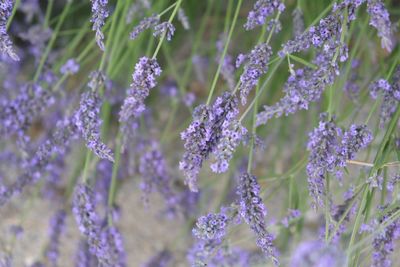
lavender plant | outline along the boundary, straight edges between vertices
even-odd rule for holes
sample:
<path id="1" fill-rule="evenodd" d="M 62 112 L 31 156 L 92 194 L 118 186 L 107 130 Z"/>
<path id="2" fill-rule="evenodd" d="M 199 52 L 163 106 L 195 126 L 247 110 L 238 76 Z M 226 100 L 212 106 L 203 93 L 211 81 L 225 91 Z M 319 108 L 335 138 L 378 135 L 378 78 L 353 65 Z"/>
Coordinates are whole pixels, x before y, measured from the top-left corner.
<path id="1" fill-rule="evenodd" d="M 258 0 L 194 1 L 178 0 L 74 1 L 0 0 L 0 266 L 116 266 L 214 266 L 218 267 L 295 266 L 399 266 L 400 258 L 397 254 L 399 233 L 400 159 L 400 84 L 399 9 L 394 1 L 370 0 Z"/>

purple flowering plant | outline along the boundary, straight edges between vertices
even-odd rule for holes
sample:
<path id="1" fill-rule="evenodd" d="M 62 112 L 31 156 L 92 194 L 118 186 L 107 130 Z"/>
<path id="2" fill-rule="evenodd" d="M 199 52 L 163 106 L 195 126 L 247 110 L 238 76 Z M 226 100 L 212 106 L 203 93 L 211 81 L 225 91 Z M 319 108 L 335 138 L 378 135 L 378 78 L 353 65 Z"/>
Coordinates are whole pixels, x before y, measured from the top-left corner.
<path id="1" fill-rule="evenodd" d="M 152 0 L 43 0 L 0 0 L 0 266 L 80 266 L 84 267 L 179 266 L 251 267 L 256 266 L 399 266 L 400 212 L 400 63 L 399 7 L 394 1 L 372 0 L 228 0 L 224 1 Z"/>

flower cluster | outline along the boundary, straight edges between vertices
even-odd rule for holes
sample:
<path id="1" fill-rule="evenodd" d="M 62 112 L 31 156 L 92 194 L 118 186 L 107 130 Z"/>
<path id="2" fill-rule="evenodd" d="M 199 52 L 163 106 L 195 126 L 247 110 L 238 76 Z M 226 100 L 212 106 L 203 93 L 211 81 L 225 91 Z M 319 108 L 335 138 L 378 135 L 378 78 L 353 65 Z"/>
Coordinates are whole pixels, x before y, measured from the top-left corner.
<path id="1" fill-rule="evenodd" d="M 194 236 L 198 238 L 207 240 L 220 239 L 224 237 L 226 233 L 226 230 L 228 218 L 224 213 L 220 213 L 216 214 L 211 213 L 205 216 L 201 216 L 196 222 L 196 226 L 192 231 Z"/>
<path id="2" fill-rule="evenodd" d="M 236 62 L 236 68 L 245 63 L 244 67 L 244 71 L 240 77 L 240 86 L 239 88 L 240 92 L 241 102 L 244 106 L 247 101 L 247 97 L 252 89 L 256 86 L 261 76 L 268 71 L 268 62 L 272 54 L 271 47 L 267 43 L 263 43 L 256 46 L 250 53 L 246 55 L 240 54 Z"/>
<path id="3" fill-rule="evenodd" d="M 211 153 L 215 151 L 218 144 L 223 136 L 222 127 L 225 123 L 230 124 L 238 112 L 237 109 L 237 99 L 227 92 L 224 93 L 224 94 L 216 99 L 212 107 L 201 105 L 196 108 L 193 113 L 193 121 L 186 130 L 181 133 L 181 139 L 185 141 L 185 152 L 180 163 L 180 169 L 183 170 L 186 178 L 186 182 L 192 191 L 197 191 L 197 178 L 204 161 L 208 158 Z"/>
<path id="4" fill-rule="evenodd" d="M 257 236 L 257 245 L 260 247 L 267 257 L 271 258 L 274 264 L 278 265 L 277 254 L 276 249 L 273 244 L 274 237 L 267 231 L 265 221 L 265 217 L 267 213 L 266 209 L 262 200 L 260 196 L 260 187 L 255 176 L 248 173 L 243 173 L 240 177 L 240 179 L 237 192 L 240 198 L 240 203 L 239 212 L 241 216 L 244 220 L 250 227 Z"/>
<path id="5" fill-rule="evenodd" d="M 76 74 L 79 70 L 80 66 L 78 62 L 74 59 L 68 59 L 64 65 L 60 68 L 60 73 L 65 75 L 66 74 L 71 74 L 69 75 Z"/>
<path id="6" fill-rule="evenodd" d="M 152 15 L 152 16 L 145 18 L 142 20 L 140 22 L 133 30 L 130 34 L 130 39 L 134 40 L 135 39 L 144 31 L 150 28 L 152 28 L 156 26 L 159 22 L 160 21 L 160 17 L 157 15 Z"/>
<path id="7" fill-rule="evenodd" d="M 149 95 L 150 89 L 154 88 L 157 84 L 156 78 L 161 75 L 162 70 L 156 60 L 157 59 L 151 59 L 146 57 L 142 57 L 136 65 L 135 70 L 133 74 L 133 81 L 122 106 L 119 114 L 120 116 L 120 122 L 123 124 L 127 124 L 131 120 L 138 117 L 142 114 L 145 109 L 144 102 L 148 95 Z"/>
<path id="8" fill-rule="evenodd" d="M 371 83 L 370 88 L 370 94 L 373 99 L 377 98 L 380 92 L 383 96 L 380 112 L 380 127 L 383 128 L 385 124 L 389 121 L 396 110 L 397 105 L 400 101 L 400 66 L 395 71 L 392 80 L 392 85 L 386 79 L 380 79 Z"/>
<path id="9" fill-rule="evenodd" d="M 253 29 L 258 26 L 263 25 L 266 23 L 267 18 L 274 14 L 276 11 L 283 12 L 285 8 L 285 5 L 279 0 L 258 0 L 254 5 L 253 10 L 250 11 L 248 15 L 246 24 L 244 26 L 246 30 L 250 30 Z"/>
<path id="10" fill-rule="evenodd" d="M 91 80 L 88 85 L 92 89 L 88 92 L 86 92 L 81 95 L 80 104 L 79 108 L 74 115 L 75 120 L 75 124 L 86 143 L 86 146 L 95 153 L 98 157 L 112 161 L 114 161 L 112 151 L 101 141 L 100 132 L 100 127 L 102 122 L 100 118 L 100 110 L 102 103 L 101 99 L 97 91 L 103 84 L 104 78 L 102 74 L 98 72 L 92 72 L 91 75 Z"/>
<path id="11" fill-rule="evenodd" d="M 370 16 L 370 25 L 374 27 L 378 31 L 378 35 L 381 39 L 381 44 L 383 48 L 390 52 L 393 48 L 394 45 L 392 41 L 393 37 L 392 32 L 392 28 L 389 16 L 389 14 L 381 0 L 367 0 L 367 11 Z"/>
<path id="12" fill-rule="evenodd" d="M 309 135 L 309 140 L 307 146 L 307 148 L 310 152 L 307 168 L 308 181 L 310 194 L 314 199 L 313 205 L 316 209 L 316 205 L 322 207 L 324 206 L 322 196 L 325 195 L 325 188 L 324 183 L 327 172 L 333 173 L 339 178 L 341 178 L 342 174 L 338 167 L 345 167 L 347 159 L 348 160 L 354 159 L 356 153 L 361 149 L 366 147 L 372 140 L 372 135 L 365 125 L 351 125 L 349 129 L 343 133 L 343 131 L 335 124 L 334 117 L 328 121 L 327 114 L 323 113 L 321 117 L 318 127 L 313 130 Z"/>
<path id="13" fill-rule="evenodd" d="M 171 41 L 173 34 L 174 36 L 175 28 L 172 23 L 168 22 L 164 22 L 159 24 L 154 27 L 154 31 L 153 35 L 156 37 L 161 37 L 165 35 L 167 41 Z"/>
<path id="14" fill-rule="evenodd" d="M 59 257 L 59 253 L 60 237 L 62 233 L 64 230 L 65 225 L 66 213 L 64 210 L 60 210 L 55 213 L 55 215 L 51 218 L 50 225 L 50 241 L 48 246 L 46 250 L 46 255 L 48 260 L 51 264 L 51 266 L 57 266 L 57 262 Z"/>
<path id="15" fill-rule="evenodd" d="M 100 49 L 104 51 L 105 48 L 103 43 L 104 35 L 102 31 L 102 27 L 103 27 L 105 23 L 105 19 L 109 16 L 109 13 L 107 9 L 108 0 L 91 0 L 92 7 L 91 5 L 92 15 L 91 21 L 93 24 L 92 28 L 96 33 L 96 41 Z"/>
<path id="16" fill-rule="evenodd" d="M 14 1 L 12 0 L 4 0 L 0 5 L 0 53 L 8 55 L 11 58 L 16 61 L 19 61 L 19 58 L 15 51 L 13 47 L 12 41 L 11 41 L 9 36 L 7 33 L 7 23 L 12 11 L 14 5 Z"/>

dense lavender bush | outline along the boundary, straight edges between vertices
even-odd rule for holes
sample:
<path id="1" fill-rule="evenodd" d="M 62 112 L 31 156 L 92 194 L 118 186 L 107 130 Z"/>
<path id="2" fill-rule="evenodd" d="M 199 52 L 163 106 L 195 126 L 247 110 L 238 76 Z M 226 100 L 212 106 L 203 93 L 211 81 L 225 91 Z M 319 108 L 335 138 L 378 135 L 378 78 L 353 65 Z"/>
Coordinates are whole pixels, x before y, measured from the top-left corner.
<path id="1" fill-rule="evenodd" d="M 262 266 L 399 266 L 400 208 L 400 84 L 399 7 L 395 1 L 371 0 L 230 0 L 221 1 L 156 0 L 41 0 L 0 0 L 0 267 L 25 266 L 123 267 L 128 266 L 160 267 L 185 266 L 245 267 Z"/>

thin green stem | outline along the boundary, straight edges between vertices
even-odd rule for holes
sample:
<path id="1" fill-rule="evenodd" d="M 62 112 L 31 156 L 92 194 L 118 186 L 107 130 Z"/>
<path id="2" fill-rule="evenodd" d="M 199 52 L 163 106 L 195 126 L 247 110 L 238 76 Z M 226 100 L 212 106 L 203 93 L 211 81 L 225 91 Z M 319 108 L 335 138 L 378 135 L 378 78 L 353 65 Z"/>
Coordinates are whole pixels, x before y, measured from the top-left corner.
<path id="1" fill-rule="evenodd" d="M 228 34 L 223 51 L 221 55 L 216 73 L 215 73 L 213 81 L 211 87 L 210 92 L 207 99 L 206 105 L 209 105 L 211 101 L 219 76 L 223 62 L 227 52 L 229 44 L 233 34 L 233 31 L 235 27 L 239 13 L 243 0 L 238 0 L 238 4 L 237 4 L 234 16 L 231 27 Z"/>
<path id="2" fill-rule="evenodd" d="M 16 0 L 16 1 L 13 8 L 12 12 L 7 22 L 6 26 L 6 30 L 8 30 L 11 24 L 13 19 L 20 4 L 21 0 Z"/>

